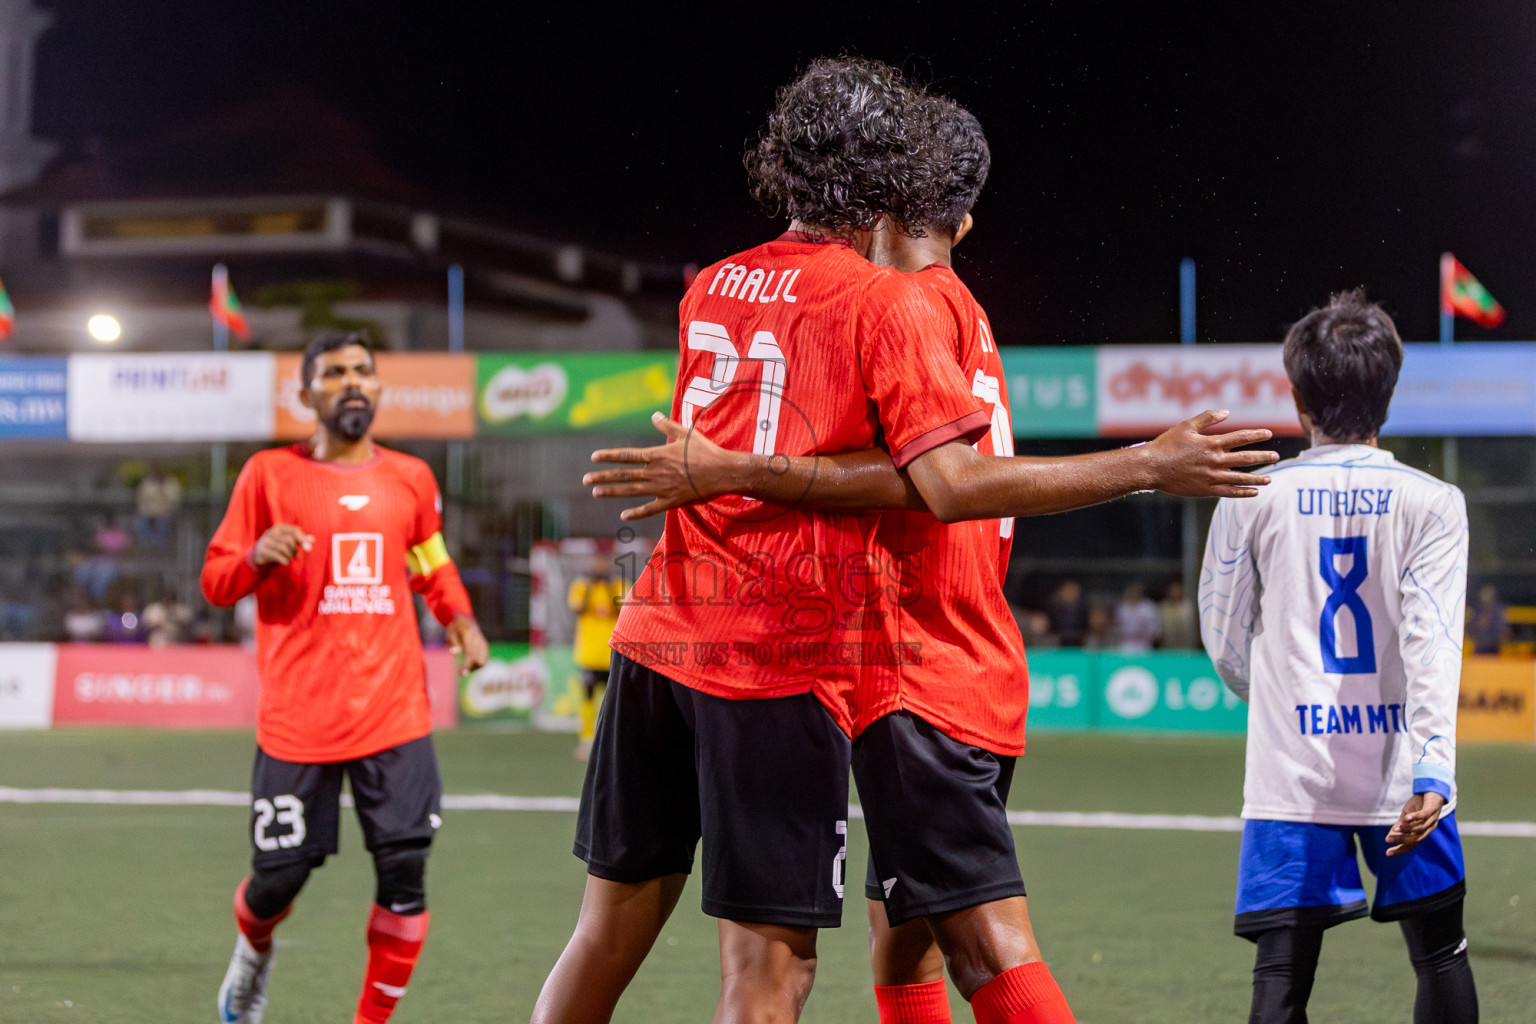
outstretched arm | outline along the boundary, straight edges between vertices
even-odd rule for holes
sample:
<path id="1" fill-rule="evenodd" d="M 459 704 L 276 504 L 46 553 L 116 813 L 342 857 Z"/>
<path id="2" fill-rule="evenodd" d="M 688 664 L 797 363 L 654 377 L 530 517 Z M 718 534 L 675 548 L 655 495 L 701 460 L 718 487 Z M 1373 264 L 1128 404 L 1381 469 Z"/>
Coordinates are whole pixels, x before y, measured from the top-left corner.
<path id="1" fill-rule="evenodd" d="M 1207 412 L 1179 424 L 1145 445 L 1063 458 L 999 457 L 981 455 L 963 442 L 951 442 L 919 455 L 904 472 L 898 471 L 882 448 L 827 456 L 759 455 L 723 449 L 698 432 L 657 414 L 652 419 L 669 441 L 656 447 L 607 449 L 592 453 L 593 462 L 640 464 L 588 473 L 582 479 L 596 497 L 651 498 L 646 503 L 623 511 L 622 519 L 634 520 L 731 492 L 776 502 L 839 510 L 928 509 L 944 522 L 1048 514 L 1092 505 L 1150 488 L 1181 496 L 1250 497 L 1269 480 L 1240 470 L 1277 461 L 1276 452 L 1234 450 L 1272 437 L 1271 431 L 1258 429 L 1211 436 L 1202 432 L 1227 418 L 1224 412 Z"/>

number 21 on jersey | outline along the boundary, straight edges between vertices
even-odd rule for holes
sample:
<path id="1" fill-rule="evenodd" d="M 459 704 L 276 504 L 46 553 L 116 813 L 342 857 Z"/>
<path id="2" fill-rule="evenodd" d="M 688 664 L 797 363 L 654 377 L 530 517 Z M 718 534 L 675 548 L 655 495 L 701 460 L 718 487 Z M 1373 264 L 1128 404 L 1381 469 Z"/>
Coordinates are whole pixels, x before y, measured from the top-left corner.
<path id="1" fill-rule="evenodd" d="M 697 412 L 709 406 L 733 384 L 740 358 L 736 347 L 724 325 L 692 320 L 688 326 L 687 346 L 690 351 L 715 353 L 710 377 L 695 375 L 685 389 L 681 407 L 681 425 L 692 428 Z M 775 337 L 770 331 L 760 330 L 755 333 L 747 349 L 746 358 L 761 361 L 762 377 L 757 387 L 759 398 L 753 448 L 754 454 L 769 455 L 775 452 L 783 394 L 787 380 L 787 362 Z"/>

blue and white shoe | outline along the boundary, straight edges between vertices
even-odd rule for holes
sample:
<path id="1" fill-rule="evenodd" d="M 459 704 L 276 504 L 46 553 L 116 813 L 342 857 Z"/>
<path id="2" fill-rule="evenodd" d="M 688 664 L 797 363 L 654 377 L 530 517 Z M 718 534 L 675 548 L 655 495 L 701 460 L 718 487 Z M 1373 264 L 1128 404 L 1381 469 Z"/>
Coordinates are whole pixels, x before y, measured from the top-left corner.
<path id="1" fill-rule="evenodd" d="M 262 1024 L 267 999 L 267 987 L 275 945 L 263 953 L 255 950 L 244 935 L 239 934 L 227 971 L 218 993 L 218 1020 L 223 1024 Z"/>

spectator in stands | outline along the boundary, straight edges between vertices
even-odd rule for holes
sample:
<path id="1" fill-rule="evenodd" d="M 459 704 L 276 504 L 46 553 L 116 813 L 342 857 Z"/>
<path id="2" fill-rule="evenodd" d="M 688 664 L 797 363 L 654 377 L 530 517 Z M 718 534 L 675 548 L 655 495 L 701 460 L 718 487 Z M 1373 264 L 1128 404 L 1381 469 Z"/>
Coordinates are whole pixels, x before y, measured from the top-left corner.
<path id="1" fill-rule="evenodd" d="M 117 557 L 104 554 L 92 555 L 78 548 L 71 548 L 66 554 L 66 563 L 70 568 L 71 582 L 85 592 L 91 601 L 98 605 L 104 602 L 108 592 L 120 574 L 120 564 Z"/>
<path id="2" fill-rule="evenodd" d="M 1467 634 L 1475 654 L 1497 655 L 1508 638 L 1508 628 L 1505 608 L 1498 595 L 1496 588 L 1490 584 L 1485 584 L 1479 588 L 1475 605 L 1469 608 L 1467 616 Z"/>
<path id="3" fill-rule="evenodd" d="M 105 614 L 92 600 L 89 591 L 82 587 L 76 587 L 70 598 L 70 606 L 64 617 L 63 626 L 65 639 L 72 642 L 89 642 L 101 639 L 104 631 Z"/>
<path id="4" fill-rule="evenodd" d="M 1119 650 L 1128 653 L 1137 653 L 1149 651 L 1160 632 L 1160 618 L 1157 606 L 1147 597 L 1141 584 L 1134 583 L 1126 588 L 1114 614 Z"/>
<path id="5" fill-rule="evenodd" d="M 1055 634 L 1063 647 L 1085 646 L 1085 636 L 1089 627 L 1089 608 L 1080 583 L 1075 580 L 1064 580 L 1047 602 L 1046 612 L 1049 619 L 1051 632 Z"/>
<path id="6" fill-rule="evenodd" d="M 159 599 L 146 607 L 143 612 L 142 621 L 148 645 L 152 647 L 162 647 L 185 642 L 194 617 L 192 609 L 180 602 L 173 589 L 166 588 Z"/>
<path id="7" fill-rule="evenodd" d="M 102 639 L 114 643 L 139 643 L 145 640 L 147 631 L 140 613 L 138 601 L 130 589 L 124 588 L 120 591 L 114 610 L 106 615 Z"/>
<path id="8" fill-rule="evenodd" d="M 1166 586 L 1163 598 L 1158 607 L 1160 624 L 1159 637 L 1159 646 L 1168 649 L 1193 649 L 1196 645 L 1196 632 L 1193 606 L 1187 599 L 1182 579 L 1174 578 Z"/>
<path id="9" fill-rule="evenodd" d="M 137 514 L 136 528 L 138 543 L 145 548 L 165 548 L 169 543 L 181 502 L 182 492 L 179 480 L 157 463 L 152 464 L 148 472 L 139 483 L 136 492 Z"/>
<path id="10" fill-rule="evenodd" d="M 1094 600 L 1087 605 L 1085 632 L 1081 636 L 1080 646 L 1089 649 L 1107 649 L 1116 646 L 1117 637 L 1112 610 L 1108 605 L 1098 600 Z"/>

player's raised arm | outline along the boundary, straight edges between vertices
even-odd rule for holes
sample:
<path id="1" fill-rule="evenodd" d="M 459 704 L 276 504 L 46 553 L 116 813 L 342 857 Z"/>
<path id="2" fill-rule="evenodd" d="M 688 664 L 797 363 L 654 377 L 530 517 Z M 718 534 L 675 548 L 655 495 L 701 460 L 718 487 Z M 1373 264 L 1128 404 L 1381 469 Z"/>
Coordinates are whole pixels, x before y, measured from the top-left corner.
<path id="1" fill-rule="evenodd" d="M 263 481 L 255 463 L 248 463 L 237 478 L 226 513 L 208 546 L 201 575 L 201 589 L 206 599 L 215 606 L 231 606 L 255 589 L 271 565 L 286 565 L 298 549 L 303 532 L 296 527 L 285 526 L 282 538 L 275 537 L 264 545 L 268 535 L 277 527 L 269 522 L 261 498 Z M 285 552 L 288 558 L 278 558 Z"/>
<path id="2" fill-rule="evenodd" d="M 1145 489 L 1193 497 L 1250 497 L 1270 479 L 1242 469 L 1273 464 L 1279 455 L 1269 450 L 1236 450 L 1271 438 L 1269 429 L 1253 429 L 1213 435 L 1202 432 L 1228 417 L 1225 411 L 1208 411 L 1179 424 L 1146 445 L 1061 458 L 997 457 L 978 454 L 967 444 L 952 442 L 920 455 L 905 472 L 898 471 L 884 449 L 819 456 L 758 455 L 722 449 L 697 430 L 689 430 L 658 414 L 652 419 L 669 440 L 660 446 L 606 449 L 593 452 L 593 462 L 640 464 L 591 472 L 582 479 L 596 497 L 652 499 L 621 514 L 626 519 L 637 519 L 732 492 L 759 499 L 837 510 L 931 509 L 944 522 L 1048 514 L 1089 506 Z"/>

